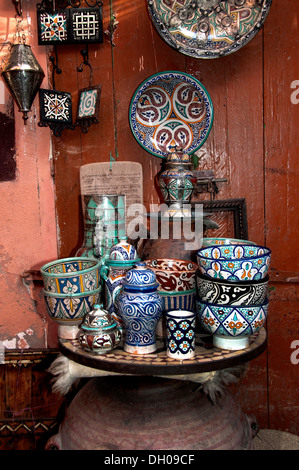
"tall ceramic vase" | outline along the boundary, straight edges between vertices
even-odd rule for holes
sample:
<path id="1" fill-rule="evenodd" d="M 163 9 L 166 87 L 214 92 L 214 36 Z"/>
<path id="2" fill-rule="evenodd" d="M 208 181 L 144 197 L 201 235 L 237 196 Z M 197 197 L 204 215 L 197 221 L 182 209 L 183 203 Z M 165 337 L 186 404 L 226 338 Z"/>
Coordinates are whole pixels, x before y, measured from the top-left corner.
<path id="1" fill-rule="evenodd" d="M 76 251 L 76 256 L 84 256 L 100 258 L 104 258 L 107 252 L 113 245 L 119 241 L 120 237 L 124 237 L 126 231 L 125 208 L 125 195 L 83 195 L 81 199 L 84 222 L 84 238 L 83 245 Z"/>
<path id="2" fill-rule="evenodd" d="M 145 263 L 137 263 L 134 268 L 127 272 L 123 285 L 123 289 L 118 298 L 119 313 L 124 325 L 125 333 L 124 350 L 129 353 L 134 354 L 148 354 L 156 351 L 157 347 L 156 342 L 156 328 L 162 314 L 162 301 L 157 289 L 159 284 L 153 271 L 147 268 Z"/>

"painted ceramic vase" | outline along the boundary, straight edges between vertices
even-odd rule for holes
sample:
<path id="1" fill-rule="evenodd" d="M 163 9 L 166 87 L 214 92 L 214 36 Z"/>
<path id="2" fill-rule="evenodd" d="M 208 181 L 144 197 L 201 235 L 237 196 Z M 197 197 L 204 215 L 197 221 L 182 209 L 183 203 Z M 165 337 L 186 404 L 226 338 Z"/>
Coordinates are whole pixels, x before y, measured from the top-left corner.
<path id="1" fill-rule="evenodd" d="M 167 356 L 173 358 L 181 360 L 193 358 L 195 354 L 195 336 L 196 316 L 195 312 L 184 310 L 173 310 L 166 313 L 166 336 Z"/>
<path id="2" fill-rule="evenodd" d="M 200 323 L 205 330 L 213 335 L 213 342 L 214 346 L 224 349 L 233 350 L 240 350 L 249 346 L 249 336 L 259 331 L 264 326 L 267 317 L 269 301 L 267 298 L 263 305 L 240 306 L 222 305 L 207 303 L 197 299 L 196 302 L 197 313 Z"/>
<path id="3" fill-rule="evenodd" d="M 224 305 L 262 305 L 268 296 L 268 289 L 269 277 L 255 281 L 237 281 L 233 282 L 209 277 L 202 275 L 199 270 L 196 275 L 197 293 L 200 300 L 206 302 Z"/>
<path id="4" fill-rule="evenodd" d="M 125 236 L 126 225 L 125 218 L 125 195 L 81 195 L 84 226 L 84 238 L 83 245 L 76 251 L 76 256 L 93 257 L 100 258 L 104 257 L 106 253 L 113 245 L 119 241 L 119 238 Z"/>
<path id="5" fill-rule="evenodd" d="M 120 241 L 111 248 L 109 255 L 109 260 L 122 261 L 127 261 L 136 260 L 138 257 L 137 252 L 134 246 L 127 241 L 127 237 L 120 237 L 119 239 Z"/>
<path id="6" fill-rule="evenodd" d="M 173 154 L 169 154 L 165 164 L 165 168 L 159 176 L 158 178 L 158 182 L 165 204 L 168 205 L 168 209 L 165 213 L 174 216 L 190 215 L 191 211 L 191 207 L 190 205 L 192 196 L 197 184 L 197 178 L 195 174 L 192 170 L 192 164 L 190 160 L 190 156 L 181 152 L 174 152 Z"/>
<path id="7" fill-rule="evenodd" d="M 73 339 L 77 337 L 79 331 L 79 327 L 82 322 L 85 315 L 93 309 L 93 305 L 99 302 L 102 289 L 101 286 L 95 290 L 82 293 L 68 294 L 60 294 L 43 290 L 43 294 L 45 299 L 47 311 L 49 315 L 58 325 L 58 337 L 66 339 Z"/>
<path id="8" fill-rule="evenodd" d="M 225 279 L 229 281 L 243 281 L 264 279 L 268 274 L 270 264 L 271 250 L 267 247 L 256 245 L 221 245 L 202 248 L 197 252 L 197 260 L 199 268 L 202 274 L 209 276 L 213 278 Z"/>
<path id="9" fill-rule="evenodd" d="M 100 283 L 100 264 L 99 260 L 86 257 L 74 257 L 72 258 L 66 258 L 55 260 L 44 265 L 40 269 L 45 291 L 53 293 L 64 294 L 70 295 L 93 291 L 99 287 Z"/>
<path id="10" fill-rule="evenodd" d="M 123 322 L 125 330 L 124 350 L 129 353 L 134 354 L 149 354 L 157 350 L 156 339 L 156 328 L 162 314 L 162 301 L 157 289 L 159 285 L 153 272 L 147 268 L 146 263 L 137 263 L 134 268 L 127 272 L 123 284 L 123 290 L 118 297 L 119 314 Z"/>
<path id="11" fill-rule="evenodd" d="M 83 349 L 95 354 L 104 354 L 112 350 L 120 343 L 121 337 L 121 333 L 116 323 L 112 318 L 108 311 L 104 310 L 102 304 L 95 304 L 93 310 L 87 314 L 80 328 L 79 341 Z"/>

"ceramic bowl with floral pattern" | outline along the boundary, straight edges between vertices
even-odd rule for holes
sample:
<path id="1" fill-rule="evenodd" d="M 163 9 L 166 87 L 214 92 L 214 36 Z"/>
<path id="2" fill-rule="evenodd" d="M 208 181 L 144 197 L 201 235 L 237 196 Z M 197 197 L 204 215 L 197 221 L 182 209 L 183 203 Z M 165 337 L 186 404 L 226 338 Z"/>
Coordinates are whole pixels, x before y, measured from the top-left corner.
<path id="1" fill-rule="evenodd" d="M 259 331 L 265 324 L 268 312 L 269 301 L 267 298 L 262 305 L 238 306 L 222 305 L 204 302 L 196 298 L 196 307 L 198 318 L 202 327 L 209 333 L 213 334 L 213 342 L 214 346 L 225 349 L 236 350 L 246 348 L 249 344 L 249 337 Z"/>
<path id="2" fill-rule="evenodd" d="M 268 275 L 271 255 L 271 250 L 267 247 L 256 245 L 221 245 L 202 248 L 197 252 L 197 260 L 199 268 L 202 274 L 209 276 L 213 278 L 225 279 L 229 281 L 243 281 L 263 279 Z"/>
<path id="3" fill-rule="evenodd" d="M 88 257 L 74 257 L 55 260 L 44 265 L 41 269 L 41 273 L 44 285 L 44 290 L 52 293 L 72 295 L 96 290 L 100 284 L 100 260 Z"/>

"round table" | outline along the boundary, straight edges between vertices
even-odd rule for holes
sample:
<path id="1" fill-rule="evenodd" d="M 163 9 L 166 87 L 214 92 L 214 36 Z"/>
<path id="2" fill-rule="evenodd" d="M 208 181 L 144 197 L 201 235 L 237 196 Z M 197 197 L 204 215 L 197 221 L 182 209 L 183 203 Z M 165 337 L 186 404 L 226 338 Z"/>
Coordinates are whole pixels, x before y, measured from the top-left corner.
<path id="1" fill-rule="evenodd" d="M 165 339 L 157 337 L 157 352 L 145 355 L 135 355 L 127 353 L 123 349 L 122 343 L 112 351 L 105 354 L 94 354 L 84 350 L 80 345 L 78 340 L 71 340 L 59 339 L 59 347 L 63 355 L 64 355 L 73 361 L 86 366 L 101 370 L 124 374 L 133 374 L 150 376 L 155 375 L 172 375 L 193 374 L 218 370 L 233 367 L 249 361 L 256 357 L 265 350 L 267 342 L 267 335 L 264 327 L 259 332 L 250 337 L 250 344 L 246 349 L 234 351 L 224 350 L 213 346 L 211 335 L 203 333 L 196 333 L 196 344 L 195 355 L 192 359 L 180 360 L 169 358 L 166 354 Z"/>
<path id="2" fill-rule="evenodd" d="M 157 337 L 157 352 L 145 355 L 136 355 L 125 353 L 122 344 L 110 352 L 100 355 L 83 350 L 78 340 L 59 339 L 59 345 L 63 360 L 83 369 L 87 377 L 92 377 L 77 393 L 70 404 L 65 418 L 57 434 L 51 437 L 46 445 L 46 449 L 72 450 L 182 450 L 186 451 L 203 450 L 253 450 L 253 439 L 257 431 L 257 426 L 254 418 L 246 415 L 225 386 L 232 382 L 225 380 L 221 383 L 222 374 L 233 374 L 236 369 L 244 369 L 245 364 L 265 351 L 267 340 L 266 330 L 262 328 L 258 333 L 250 337 L 250 344 L 246 349 L 235 351 L 222 350 L 213 346 L 212 337 L 208 334 L 197 332 L 195 357 L 183 361 L 170 358 L 166 355 L 165 339 Z M 219 386 L 212 399 L 211 389 L 204 388 L 208 381 L 212 387 Z"/>

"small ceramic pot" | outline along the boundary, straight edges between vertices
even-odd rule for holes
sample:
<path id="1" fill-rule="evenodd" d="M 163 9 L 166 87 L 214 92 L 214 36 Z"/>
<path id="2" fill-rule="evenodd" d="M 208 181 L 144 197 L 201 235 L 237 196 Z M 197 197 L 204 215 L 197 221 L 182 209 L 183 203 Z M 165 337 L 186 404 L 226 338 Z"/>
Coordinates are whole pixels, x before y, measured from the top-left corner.
<path id="1" fill-rule="evenodd" d="M 75 257 L 69 258 L 59 259 L 48 263 L 42 266 L 41 271 L 45 291 L 61 294 L 76 294 L 93 291 L 99 287 L 100 283 L 100 261 L 94 258 L 86 257 Z"/>
<path id="2" fill-rule="evenodd" d="M 224 349 L 233 350 L 240 350 L 249 346 L 249 336 L 257 332 L 264 326 L 267 317 L 269 301 L 266 300 L 263 305 L 239 306 L 219 305 L 203 302 L 196 298 L 196 303 L 197 313 L 200 323 L 205 330 L 213 335 L 213 342 L 214 346 Z"/>
<path id="3" fill-rule="evenodd" d="M 195 312 L 184 310 L 173 310 L 166 313 L 166 336 L 167 356 L 173 358 L 181 360 L 193 358 L 195 354 L 195 332 L 196 316 Z"/>
<path id="4" fill-rule="evenodd" d="M 147 268 L 145 263 L 137 263 L 134 268 L 128 271 L 123 282 L 123 290 L 118 297 L 118 312 L 124 325 L 125 333 L 124 350 L 129 353 L 136 354 L 149 354 L 157 350 L 156 339 L 156 328 L 159 320 L 162 314 L 162 301 L 157 289 L 159 285 L 157 281 L 154 272 Z"/>
<path id="5" fill-rule="evenodd" d="M 253 242 L 248 240 L 237 239 L 231 238 L 223 238 L 212 237 L 208 238 L 203 238 L 202 245 L 202 247 L 216 246 L 219 245 L 257 245 Z"/>
<path id="6" fill-rule="evenodd" d="M 80 328 L 79 341 L 83 349 L 95 354 L 104 354 L 112 350 L 120 343 L 121 337 L 121 333 L 117 325 L 113 320 L 108 312 L 104 310 L 102 304 L 95 304 L 93 310 L 87 314 Z"/>
<path id="7" fill-rule="evenodd" d="M 229 281 L 243 281 L 264 279 L 268 274 L 271 254 L 271 250 L 267 247 L 256 245 L 221 245 L 202 248 L 197 253 L 197 260 L 199 268 L 202 274 L 215 278 L 225 279 Z"/>
<path id="8" fill-rule="evenodd" d="M 43 290 L 47 311 L 49 315 L 58 325 L 58 335 L 60 338 L 71 339 L 77 337 L 78 329 L 79 325 L 82 323 L 84 316 L 92 310 L 94 304 L 98 304 L 102 288 L 100 285 L 96 290 L 77 294 L 62 294 L 54 293 Z"/>
<path id="9" fill-rule="evenodd" d="M 196 274 L 197 293 L 200 300 L 206 302 L 224 305 L 259 305 L 263 304 L 267 297 L 268 293 L 268 289 L 269 277 L 255 281 L 228 281 L 221 279 L 212 278 L 201 274 L 199 269 Z"/>
<path id="10" fill-rule="evenodd" d="M 170 259 L 151 259 L 145 261 L 146 265 L 155 272 L 157 280 L 159 283 L 158 291 L 177 291 L 179 292 L 193 290 L 196 286 L 196 277 L 195 275 L 198 268 L 197 264 L 190 261 Z"/>

